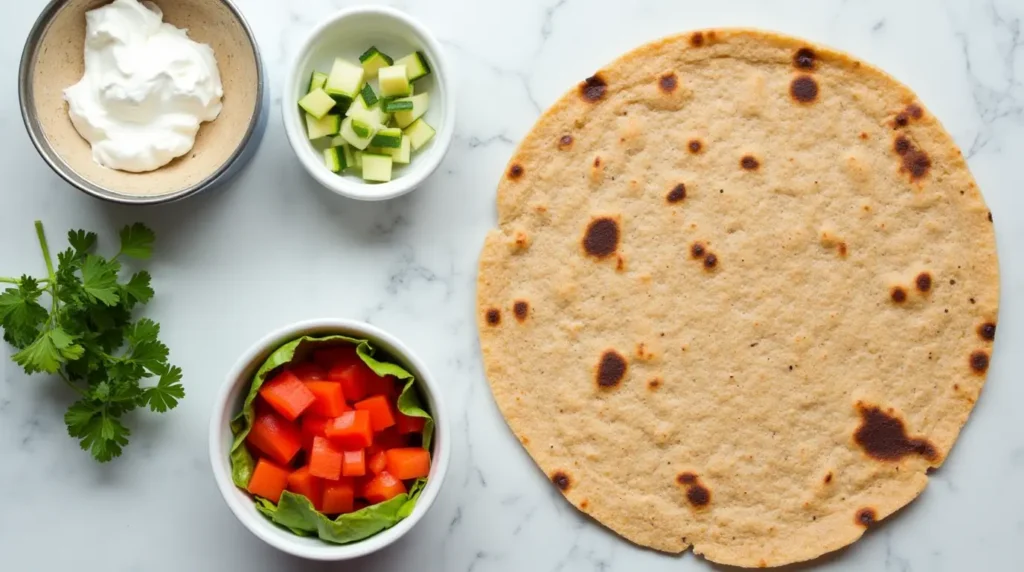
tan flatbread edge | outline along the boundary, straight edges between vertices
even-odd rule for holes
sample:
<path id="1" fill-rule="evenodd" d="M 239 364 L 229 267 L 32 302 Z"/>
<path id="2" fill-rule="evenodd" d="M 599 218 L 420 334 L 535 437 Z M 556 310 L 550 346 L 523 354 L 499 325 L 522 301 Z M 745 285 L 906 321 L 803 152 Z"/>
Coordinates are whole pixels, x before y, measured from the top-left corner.
<path id="1" fill-rule="evenodd" d="M 917 100 L 913 92 L 882 71 L 845 54 L 795 38 L 748 28 L 686 33 L 650 43 L 624 55 L 595 74 L 607 83 L 608 96 L 594 104 L 584 99 L 576 86 L 546 111 L 515 152 L 498 188 L 499 228 L 488 233 L 480 260 L 478 280 L 478 323 L 486 373 L 497 402 L 512 429 L 541 468 L 553 479 L 567 473 L 565 496 L 576 507 L 632 542 L 662 551 L 679 553 L 690 547 L 714 562 L 749 567 L 776 566 L 814 558 L 857 541 L 867 526 L 857 522 L 859 506 L 871 509 L 871 520 L 881 520 L 916 498 L 927 484 L 926 469 L 942 464 L 980 393 L 986 374 L 971 371 L 963 351 L 974 347 L 990 355 L 991 344 L 970 337 L 975 324 L 997 321 L 999 289 L 998 270 L 991 216 L 959 150 L 937 119 Z M 552 262 L 549 281 L 537 275 L 528 281 L 516 281 L 526 270 L 509 268 L 513 261 L 540 245 L 540 235 L 563 221 L 563 213 L 546 205 L 545 184 L 527 184 L 531 176 L 557 178 L 558 132 L 585 132 L 595 106 L 610 105 L 617 90 L 633 87 L 637 69 L 655 70 L 644 77 L 655 89 L 659 73 L 673 66 L 648 64 L 671 53 L 677 62 L 692 62 L 707 58 L 763 58 L 766 66 L 784 67 L 792 53 L 804 46 L 813 49 L 820 70 L 810 75 L 824 77 L 822 70 L 853 75 L 868 90 L 880 91 L 879 99 L 890 101 L 888 119 L 879 116 L 878 131 L 906 105 L 918 104 L 924 114 L 912 128 L 914 139 L 931 156 L 931 172 L 918 189 L 938 186 L 961 191 L 938 199 L 953 202 L 961 220 L 946 220 L 960 231 L 971 260 L 956 259 L 960 271 L 936 272 L 939 281 L 956 272 L 964 293 L 948 301 L 948 313 L 969 312 L 971 328 L 948 335 L 936 332 L 941 346 L 952 353 L 946 363 L 962 365 L 930 389 L 931 383 L 914 378 L 907 395 L 890 412 L 905 422 L 911 436 L 926 438 L 938 452 L 932 461 L 913 455 L 892 463 L 873 460 L 856 448 L 851 436 L 857 426 L 854 413 L 837 423 L 845 434 L 844 454 L 862 453 L 849 490 L 853 496 L 839 500 L 815 488 L 799 499 L 809 508 L 810 521 L 774 527 L 772 511 L 764 506 L 764 522 L 750 522 L 717 503 L 723 495 L 714 481 L 710 509 L 672 512 L 681 517 L 669 523 L 660 512 L 664 490 L 622 490 L 621 483 L 587 471 L 588 461 L 559 450 L 587 451 L 586 438 L 576 439 L 543 412 L 524 417 L 521 402 L 544 403 L 530 398 L 531 386 L 552 380 L 524 379 L 525 350 L 540 352 L 549 360 L 553 354 L 545 346 L 557 345 L 567 361 L 593 363 L 595 359 L 578 357 L 580 339 L 569 345 L 531 328 L 546 308 L 531 303 L 522 324 L 517 324 L 515 302 L 523 291 L 536 296 L 542 287 L 568 299 L 581 284 L 561 285 L 559 267 L 587 263 L 585 252 L 568 252 L 566 261 Z M 595 163 L 582 171 L 594 190 L 607 175 Z M 630 376 L 645 363 L 642 346 L 634 357 L 631 347 L 620 348 L 630 357 Z M 628 275 L 638 256 L 628 252 L 617 261 Z M 596 389 L 587 404 L 607 405 L 612 398 Z M 566 238 L 566 244 L 578 243 L 583 219 Z M 547 393 L 559 406 L 573 403 L 558 401 L 557 383 L 551 383 Z M 641 387 L 644 381 L 627 377 L 623 387 Z M 632 451 L 623 450 L 620 464 L 629 465 Z M 616 262 L 604 262 L 605 276 L 611 275 Z M 660 349 L 655 342 L 650 361 L 658 361 Z M 577 156 L 589 160 L 601 148 Z M 717 469 L 718 474 L 728 474 L 728 463 Z M 827 467 L 830 459 L 811 459 Z M 533 427 L 542 425 L 546 433 L 537 434 Z M 558 363 L 550 368 L 553 375 L 560 373 Z M 883 397 L 866 390 L 868 399 Z M 961 323 L 946 322 L 947 330 Z M 628 124 L 619 132 L 629 135 Z"/>

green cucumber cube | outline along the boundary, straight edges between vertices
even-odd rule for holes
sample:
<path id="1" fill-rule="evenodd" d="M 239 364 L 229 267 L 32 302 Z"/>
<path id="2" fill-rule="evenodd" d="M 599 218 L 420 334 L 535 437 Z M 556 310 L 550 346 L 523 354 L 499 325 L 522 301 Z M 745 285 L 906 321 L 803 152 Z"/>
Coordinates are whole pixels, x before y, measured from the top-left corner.
<path id="1" fill-rule="evenodd" d="M 313 140 L 338 134 L 340 129 L 341 121 L 341 116 L 337 114 L 325 114 L 322 118 L 318 119 L 307 113 L 305 116 L 308 138 Z"/>
<path id="2" fill-rule="evenodd" d="M 337 173 L 344 169 L 346 165 L 345 164 L 343 155 L 339 151 L 339 147 L 330 147 L 323 150 L 323 153 L 325 165 L 330 171 Z"/>
<path id="3" fill-rule="evenodd" d="M 379 150 L 382 154 L 386 154 L 391 156 L 395 164 L 407 164 L 410 162 L 411 154 L 411 138 L 407 136 L 403 136 L 401 139 L 401 145 L 397 148 L 382 148 Z"/>
<path id="4" fill-rule="evenodd" d="M 381 109 L 379 100 L 375 105 L 368 105 L 361 95 L 353 101 L 351 106 L 346 110 L 345 115 L 379 127 L 383 126 L 389 119 L 388 114 Z"/>
<path id="5" fill-rule="evenodd" d="M 351 117 L 346 117 L 341 123 L 340 132 L 343 140 L 357 149 L 362 150 L 368 147 L 376 131 L 376 127 L 362 121 L 354 119 Z"/>
<path id="6" fill-rule="evenodd" d="M 422 119 L 418 119 L 403 131 L 405 138 L 410 140 L 412 150 L 418 150 L 424 146 L 435 134 L 435 130 Z"/>
<path id="7" fill-rule="evenodd" d="M 365 152 L 357 149 L 353 149 L 353 157 L 354 159 L 353 164 L 353 168 L 362 170 L 362 159 Z"/>
<path id="8" fill-rule="evenodd" d="M 361 64 L 363 68 L 366 78 L 372 78 L 377 76 L 379 69 L 393 64 L 393 59 L 380 51 L 374 46 L 370 46 L 359 58 Z"/>
<path id="9" fill-rule="evenodd" d="M 400 97 L 409 95 L 411 84 L 406 74 L 406 67 L 403 65 L 395 65 L 379 69 L 379 82 L 381 94 L 386 97 Z"/>
<path id="10" fill-rule="evenodd" d="M 317 89 L 323 88 L 325 84 L 328 77 L 327 74 L 321 73 L 323 72 L 314 71 L 311 76 L 307 93 L 312 92 Z"/>
<path id="11" fill-rule="evenodd" d="M 343 151 L 342 152 L 343 161 L 345 166 L 344 168 L 355 168 L 355 152 L 351 146 L 346 143 L 339 148 Z"/>
<path id="12" fill-rule="evenodd" d="M 317 119 L 324 117 L 336 104 L 335 100 L 322 89 L 317 88 L 306 95 L 299 100 L 298 105 L 305 111 Z"/>
<path id="13" fill-rule="evenodd" d="M 393 161 L 391 157 L 386 155 L 368 153 L 364 153 L 362 157 L 362 178 L 367 181 L 380 182 L 387 182 L 391 180 L 392 176 L 392 169 Z"/>
<path id="14" fill-rule="evenodd" d="M 330 96 L 340 96 L 352 100 L 359 94 L 364 82 L 364 71 L 362 67 L 348 62 L 341 58 L 336 58 L 334 62 L 330 73 L 325 83 L 324 89 Z"/>
<path id="15" fill-rule="evenodd" d="M 379 130 L 373 137 L 371 141 L 371 145 L 382 148 L 400 148 L 403 135 L 402 130 L 398 128 L 385 128 Z"/>
<path id="16" fill-rule="evenodd" d="M 429 106 L 429 93 L 423 93 L 400 99 L 395 101 L 409 101 L 413 104 L 412 109 L 394 112 L 394 115 L 397 125 L 403 129 L 407 127 L 422 116 L 427 110 Z"/>
<path id="17" fill-rule="evenodd" d="M 407 76 L 410 81 L 415 81 L 431 73 L 431 69 L 423 53 L 419 51 L 417 51 L 395 61 L 394 65 L 405 65 Z"/>
<path id="18" fill-rule="evenodd" d="M 378 98 L 370 84 L 366 83 L 363 87 L 361 91 L 360 96 L 363 101 L 367 107 L 371 107 L 378 102 Z"/>
<path id="19" fill-rule="evenodd" d="M 391 113 L 399 111 L 405 111 L 412 110 L 413 106 L 413 102 L 407 99 L 396 99 L 392 100 L 384 100 L 382 105 L 384 112 Z"/>

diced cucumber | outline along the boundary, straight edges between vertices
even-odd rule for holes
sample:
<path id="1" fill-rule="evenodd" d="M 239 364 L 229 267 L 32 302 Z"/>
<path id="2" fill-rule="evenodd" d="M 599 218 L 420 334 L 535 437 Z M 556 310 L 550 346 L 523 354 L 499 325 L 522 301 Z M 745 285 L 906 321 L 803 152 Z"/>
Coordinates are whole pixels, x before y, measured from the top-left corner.
<path id="1" fill-rule="evenodd" d="M 402 130 L 398 128 L 386 128 L 378 131 L 373 137 L 371 141 L 371 145 L 383 148 L 399 148 L 403 137 Z"/>
<path id="2" fill-rule="evenodd" d="M 351 168 L 355 167 L 355 152 L 351 146 L 346 143 L 339 148 L 342 150 L 342 155 L 344 163 L 344 168 Z"/>
<path id="3" fill-rule="evenodd" d="M 318 119 L 307 113 L 305 116 L 308 138 L 312 140 L 334 135 L 339 133 L 341 123 L 341 116 L 337 114 L 325 114 L 322 118 Z"/>
<path id="4" fill-rule="evenodd" d="M 305 111 L 317 119 L 324 117 L 331 109 L 335 107 L 336 103 L 323 89 L 317 88 L 306 95 L 299 100 L 298 105 Z"/>
<path id="5" fill-rule="evenodd" d="M 307 93 L 312 92 L 317 89 L 323 88 L 325 84 L 328 77 L 327 75 L 321 72 L 315 71 L 312 73 Z"/>
<path id="6" fill-rule="evenodd" d="M 383 100 L 382 106 L 384 111 L 389 113 L 412 110 L 413 106 L 413 102 L 404 98 L 402 99 L 391 99 Z"/>
<path id="7" fill-rule="evenodd" d="M 357 119 L 350 117 L 346 117 L 341 123 L 340 133 L 343 139 L 349 144 L 358 149 L 362 150 L 368 147 L 376 131 L 376 127 Z"/>
<path id="8" fill-rule="evenodd" d="M 404 128 L 410 125 L 424 114 L 427 110 L 429 106 L 429 93 L 423 93 L 404 98 L 395 101 L 411 101 L 413 105 L 413 109 L 395 112 L 394 116 L 398 126 Z"/>
<path id="9" fill-rule="evenodd" d="M 365 153 L 361 150 L 353 149 L 353 159 L 354 157 L 353 167 L 357 169 L 362 169 L 362 159 Z"/>
<path id="10" fill-rule="evenodd" d="M 405 65 L 407 76 L 410 81 L 415 81 L 431 73 L 431 69 L 423 53 L 419 50 L 396 61 L 393 65 Z"/>
<path id="11" fill-rule="evenodd" d="M 397 148 L 380 148 L 378 152 L 392 156 L 394 164 L 407 164 L 410 162 L 411 154 L 411 138 L 407 136 L 403 136 L 401 139 L 401 145 Z"/>
<path id="12" fill-rule="evenodd" d="M 348 62 L 341 58 L 336 58 L 324 87 L 325 91 L 334 98 L 338 96 L 352 100 L 359 94 L 364 82 L 364 71 L 362 67 Z"/>
<path id="13" fill-rule="evenodd" d="M 393 64 L 393 59 L 380 51 L 374 46 L 370 46 L 359 58 L 365 73 L 365 78 L 372 78 L 377 76 L 379 69 Z"/>
<path id="14" fill-rule="evenodd" d="M 378 102 L 378 97 L 374 92 L 372 87 L 369 83 L 365 83 L 363 87 L 360 94 L 361 98 L 367 107 L 370 107 L 374 105 Z"/>
<path id="15" fill-rule="evenodd" d="M 387 182 L 391 180 L 392 176 L 392 168 L 393 162 L 392 157 L 385 155 L 378 154 L 364 153 L 362 157 L 362 178 L 367 181 L 382 182 Z"/>
<path id="16" fill-rule="evenodd" d="M 344 156 L 339 152 L 341 148 L 335 147 L 330 147 L 323 150 L 325 166 L 330 170 L 335 173 L 342 171 L 346 166 Z"/>
<path id="17" fill-rule="evenodd" d="M 406 74 L 406 67 L 403 65 L 395 65 L 379 69 L 379 83 L 381 94 L 386 97 L 399 97 L 409 95 L 411 84 Z"/>
<path id="18" fill-rule="evenodd" d="M 378 101 L 376 105 L 368 105 L 361 95 L 354 100 L 352 104 L 346 111 L 345 115 L 377 126 L 381 127 L 388 121 L 389 117 L 381 108 Z"/>
<path id="19" fill-rule="evenodd" d="M 417 120 L 403 131 L 404 138 L 409 139 L 412 150 L 418 150 L 424 146 L 435 134 L 435 130 L 421 118 Z"/>

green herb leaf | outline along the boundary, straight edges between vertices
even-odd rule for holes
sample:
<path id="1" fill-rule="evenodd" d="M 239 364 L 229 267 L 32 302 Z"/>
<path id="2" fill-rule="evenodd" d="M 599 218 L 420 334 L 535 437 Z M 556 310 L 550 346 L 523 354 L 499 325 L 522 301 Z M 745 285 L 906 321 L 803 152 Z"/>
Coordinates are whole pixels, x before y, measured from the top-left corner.
<path id="1" fill-rule="evenodd" d="M 153 231 L 141 223 L 136 223 L 132 225 L 124 227 L 120 232 L 120 237 L 121 243 L 120 254 L 138 259 L 148 259 L 151 255 L 155 237 Z"/>
<path id="2" fill-rule="evenodd" d="M 4 328 L 6 341 L 16 348 L 23 349 L 36 339 L 40 327 L 46 320 L 48 316 L 47 312 L 38 302 L 42 292 L 36 280 L 27 276 L 23 276 L 17 288 L 9 288 L 0 295 L 0 325 Z"/>
<path id="3" fill-rule="evenodd" d="M 153 411 L 162 413 L 174 408 L 185 395 L 184 389 L 181 384 L 182 372 L 180 368 L 174 366 L 161 373 L 157 385 L 144 389 L 142 395 L 142 402 Z"/>
<path id="4" fill-rule="evenodd" d="M 84 348 L 76 343 L 67 333 L 59 329 L 53 329 L 42 333 L 27 347 L 13 356 L 14 361 L 23 367 L 27 373 L 41 372 L 56 373 L 64 362 L 80 359 L 84 353 Z"/>
<path id="5" fill-rule="evenodd" d="M 153 296 L 154 292 L 151 286 L 151 278 L 149 273 L 144 270 L 133 275 L 129 281 L 122 288 L 123 294 L 122 299 L 130 300 L 132 305 L 148 303 Z"/>
<path id="6" fill-rule="evenodd" d="M 77 256 L 83 257 L 90 252 L 95 245 L 98 237 L 95 233 L 81 230 L 69 231 L 68 236 L 68 240 L 69 244 Z"/>
<path id="7" fill-rule="evenodd" d="M 106 462 L 121 455 L 123 446 L 127 445 L 130 432 L 118 419 L 108 413 L 106 406 L 93 400 L 83 399 L 71 405 L 65 415 L 65 422 L 68 428 L 69 435 L 79 439 L 81 448 L 90 451 L 94 458 L 101 462 Z"/>
<path id="8" fill-rule="evenodd" d="M 108 261 L 101 257 L 94 255 L 87 255 L 81 269 L 83 289 L 92 301 L 98 301 L 108 306 L 116 305 L 119 301 L 117 275 L 121 265 L 115 261 Z"/>

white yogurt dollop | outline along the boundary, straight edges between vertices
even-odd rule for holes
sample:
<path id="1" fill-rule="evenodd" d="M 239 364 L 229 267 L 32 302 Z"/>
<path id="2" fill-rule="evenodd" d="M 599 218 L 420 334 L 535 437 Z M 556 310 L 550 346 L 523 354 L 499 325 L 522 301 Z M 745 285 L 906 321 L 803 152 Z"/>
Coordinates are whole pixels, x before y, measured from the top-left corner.
<path id="1" fill-rule="evenodd" d="M 207 45 L 190 40 L 185 31 L 164 22 L 161 10 L 151 3 L 140 4 L 137 0 L 114 0 L 111 4 L 86 12 L 85 73 L 80 82 L 66 89 L 64 95 L 69 105 L 69 115 L 76 129 L 92 146 L 93 160 L 106 167 L 129 172 L 144 172 L 154 170 L 189 152 L 193 146 L 201 122 L 215 120 L 222 109 L 223 90 L 213 50 Z"/>

